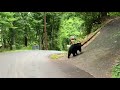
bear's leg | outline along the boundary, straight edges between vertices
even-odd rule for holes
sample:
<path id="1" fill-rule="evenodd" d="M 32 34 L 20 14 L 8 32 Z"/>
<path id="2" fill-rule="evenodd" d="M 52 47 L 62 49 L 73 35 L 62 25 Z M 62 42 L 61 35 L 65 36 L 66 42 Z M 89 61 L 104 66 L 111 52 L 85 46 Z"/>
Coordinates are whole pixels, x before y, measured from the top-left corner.
<path id="1" fill-rule="evenodd" d="M 76 49 L 76 52 L 75 52 L 77 56 L 78 54 Z"/>
<path id="2" fill-rule="evenodd" d="M 81 48 L 81 46 L 79 50 L 80 52 L 81 53 L 82 53 Z"/>
<path id="3" fill-rule="evenodd" d="M 68 54 L 68 58 L 70 58 L 71 53 L 69 51 Z"/>
<path id="4" fill-rule="evenodd" d="M 76 56 L 75 53 L 76 52 L 73 52 L 73 56 Z"/>

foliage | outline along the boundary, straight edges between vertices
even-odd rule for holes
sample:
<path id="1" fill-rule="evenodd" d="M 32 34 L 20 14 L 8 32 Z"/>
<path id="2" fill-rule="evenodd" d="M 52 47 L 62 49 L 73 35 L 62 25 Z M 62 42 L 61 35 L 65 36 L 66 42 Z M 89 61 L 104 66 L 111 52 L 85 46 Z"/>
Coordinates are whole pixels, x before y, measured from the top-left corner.
<path id="1" fill-rule="evenodd" d="M 44 47 L 45 40 L 43 39 L 45 38 L 44 33 L 44 12 L 0 12 L 0 43 L 2 46 L 3 50 L 5 49 L 9 49 L 13 50 L 14 48 L 19 49 L 25 48 L 29 49 L 35 44 L 39 45 L 40 47 L 40 49 L 44 49 L 45 45 Z M 46 12 L 46 27 L 48 47 L 49 50 L 66 50 L 66 45 L 69 44 L 69 38 L 71 35 L 75 35 L 77 39 L 78 40 L 83 39 L 85 36 L 94 31 L 99 27 L 102 26 L 98 23 L 100 23 L 101 17 L 103 13 L 104 12 Z M 109 12 L 108 15 L 114 16 L 118 15 L 119 17 L 119 12 Z"/>
<path id="2" fill-rule="evenodd" d="M 120 12 L 109 12 L 108 15 L 113 16 L 120 16 Z"/>
<path id="3" fill-rule="evenodd" d="M 120 78 L 120 61 L 117 65 L 113 66 L 112 73 L 112 77 L 115 78 Z"/>
<path id="4" fill-rule="evenodd" d="M 82 34 L 83 34 L 81 30 L 81 26 L 84 22 L 80 17 L 76 16 L 75 17 L 75 13 L 64 13 L 61 19 L 60 27 L 59 36 L 58 41 L 59 39 L 59 46 L 60 50 L 66 49 L 67 48 L 66 45 L 69 44 L 69 40 L 70 36 L 74 36 L 79 37 L 77 36 L 82 36 Z"/>

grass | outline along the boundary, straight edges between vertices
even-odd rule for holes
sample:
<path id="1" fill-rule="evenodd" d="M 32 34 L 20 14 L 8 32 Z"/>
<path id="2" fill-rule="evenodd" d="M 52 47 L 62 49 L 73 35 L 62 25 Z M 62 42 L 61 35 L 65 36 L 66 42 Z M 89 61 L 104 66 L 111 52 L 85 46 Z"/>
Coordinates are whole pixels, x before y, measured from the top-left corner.
<path id="1" fill-rule="evenodd" d="M 6 49 L 2 49 L 1 47 L 0 52 L 0 53 L 5 52 L 15 52 L 27 50 L 31 50 L 33 49 L 29 46 L 27 47 L 23 47 L 20 49 L 12 49 L 14 50 Z"/>
<path id="2" fill-rule="evenodd" d="M 53 54 L 49 57 L 52 59 L 58 59 L 66 55 L 64 54 L 66 53 L 62 53 L 58 54 Z"/>
<path id="3" fill-rule="evenodd" d="M 23 47 L 19 50 L 32 50 L 32 47 L 30 46 L 26 47 Z"/>
<path id="4" fill-rule="evenodd" d="M 120 60 L 117 65 L 113 66 L 112 71 L 112 78 L 120 78 Z"/>
<path id="5" fill-rule="evenodd" d="M 0 52 L 5 52 L 10 51 L 12 50 L 6 49 L 2 49 L 1 47 Z"/>
<path id="6" fill-rule="evenodd" d="M 0 53 L 7 52 L 15 52 L 26 51 L 24 50 L 0 50 Z"/>

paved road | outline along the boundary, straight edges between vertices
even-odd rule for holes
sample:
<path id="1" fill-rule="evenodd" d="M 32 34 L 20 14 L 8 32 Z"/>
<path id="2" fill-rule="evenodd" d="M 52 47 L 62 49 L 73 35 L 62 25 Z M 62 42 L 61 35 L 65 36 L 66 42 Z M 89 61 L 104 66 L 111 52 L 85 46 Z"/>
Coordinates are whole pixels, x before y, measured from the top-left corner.
<path id="1" fill-rule="evenodd" d="M 30 51 L 13 52 L 0 53 L 0 78 L 93 78 L 93 76 L 86 72 L 82 70 L 77 68 L 77 67 L 70 65 L 72 64 L 62 63 L 58 63 L 54 62 L 48 58 L 49 55 L 55 53 L 62 53 L 58 51 L 52 51 L 36 50 L 28 50 Z"/>

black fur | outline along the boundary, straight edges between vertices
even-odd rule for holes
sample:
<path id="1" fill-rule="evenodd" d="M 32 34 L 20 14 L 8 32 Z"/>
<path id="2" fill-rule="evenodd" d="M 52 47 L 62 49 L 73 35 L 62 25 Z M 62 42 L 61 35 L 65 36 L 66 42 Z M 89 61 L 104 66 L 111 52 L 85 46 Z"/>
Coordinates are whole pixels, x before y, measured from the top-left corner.
<path id="1" fill-rule="evenodd" d="M 81 43 L 79 43 L 71 45 L 68 51 L 68 57 L 69 59 L 72 52 L 73 56 L 79 55 L 77 54 L 77 50 L 79 50 L 81 53 L 81 45 L 82 47 Z"/>

